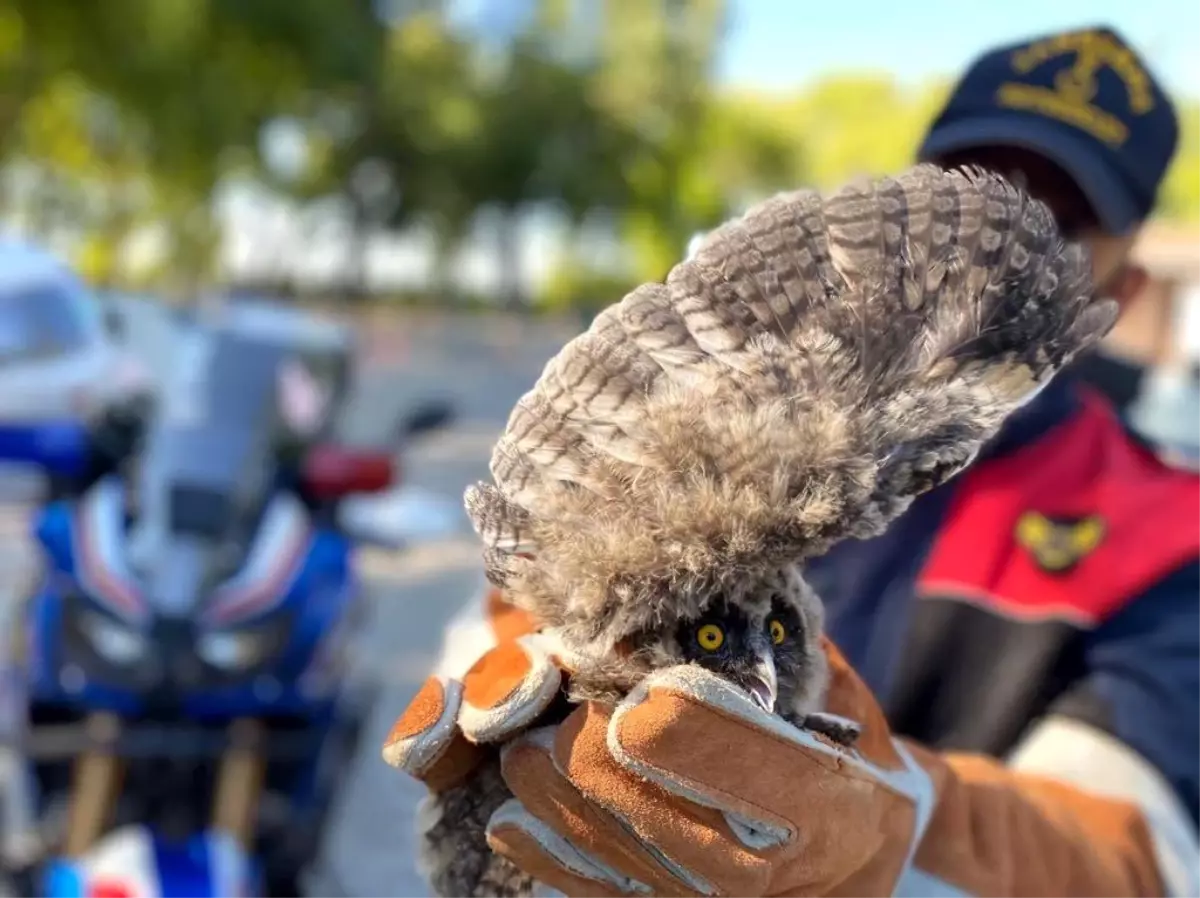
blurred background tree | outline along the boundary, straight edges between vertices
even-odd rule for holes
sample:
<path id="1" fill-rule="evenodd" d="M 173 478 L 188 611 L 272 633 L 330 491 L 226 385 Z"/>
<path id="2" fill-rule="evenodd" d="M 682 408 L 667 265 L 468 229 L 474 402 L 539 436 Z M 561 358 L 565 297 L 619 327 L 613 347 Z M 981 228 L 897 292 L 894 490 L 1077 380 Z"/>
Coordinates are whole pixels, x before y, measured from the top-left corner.
<path id="1" fill-rule="evenodd" d="M 440 0 L 119 0 L 0 0 L 0 213 L 12 228 L 63 251 L 98 285 L 188 292 L 237 277 L 281 294 L 317 291 L 349 300 L 397 290 L 371 275 L 381 240 L 419 236 L 430 262 L 418 293 L 444 302 L 459 295 L 467 244 L 487 246 L 499 274 L 488 299 L 506 305 L 585 306 L 608 301 L 625 285 L 663 275 L 691 237 L 774 190 L 802 185 L 833 186 L 857 174 L 882 172 L 903 166 L 946 93 L 946 82 L 905 88 L 884 74 L 838 72 L 793 94 L 755 93 L 720 88 L 713 71 L 729 17 L 724 0 L 542 0 L 502 4 L 506 27 L 471 26 Z M 1200 106 L 1184 104 L 1183 147 L 1163 193 L 1162 216 L 1189 224 L 1200 220 Z M 232 199 L 277 213 L 282 237 L 240 235 L 243 266 L 231 275 L 229 227 L 222 211 Z M 535 258 L 544 276 L 533 278 L 525 228 L 531 217 L 551 223 L 559 238 L 552 260 Z M 301 277 L 295 261 L 334 255 L 320 284 Z"/>

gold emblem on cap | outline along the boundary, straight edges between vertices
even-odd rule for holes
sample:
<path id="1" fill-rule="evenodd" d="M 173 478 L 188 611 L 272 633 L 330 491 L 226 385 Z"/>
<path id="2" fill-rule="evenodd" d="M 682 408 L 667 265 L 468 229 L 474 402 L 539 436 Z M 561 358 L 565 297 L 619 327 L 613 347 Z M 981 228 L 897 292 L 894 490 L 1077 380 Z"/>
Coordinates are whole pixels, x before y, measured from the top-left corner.
<path id="1" fill-rule="evenodd" d="M 1112 146 L 1121 146 L 1128 138 L 1128 127 L 1116 116 L 1092 103 L 1098 90 L 1097 73 L 1105 67 L 1116 74 L 1123 84 L 1131 113 L 1140 116 L 1154 110 L 1155 102 L 1148 76 L 1131 50 L 1107 34 L 1087 31 L 1059 35 L 1036 42 L 1015 52 L 1010 59 L 1015 74 L 1027 75 L 1044 64 L 1070 54 L 1075 56 L 1074 64 L 1056 74 L 1053 89 L 1020 82 L 1006 82 L 997 90 L 997 102 L 1003 107 L 1035 112 L 1084 130 Z"/>

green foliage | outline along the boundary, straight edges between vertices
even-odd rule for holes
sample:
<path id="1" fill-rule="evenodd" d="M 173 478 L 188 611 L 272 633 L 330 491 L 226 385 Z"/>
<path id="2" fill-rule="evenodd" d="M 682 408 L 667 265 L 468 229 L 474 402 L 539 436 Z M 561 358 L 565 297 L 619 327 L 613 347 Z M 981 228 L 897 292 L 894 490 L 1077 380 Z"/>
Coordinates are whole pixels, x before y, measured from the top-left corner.
<path id="1" fill-rule="evenodd" d="M 610 272 L 597 271 L 580 264 L 567 264 L 559 267 L 541 290 L 538 297 L 538 306 L 541 310 L 552 313 L 581 312 L 587 314 L 594 314 L 621 298 L 631 288 L 629 279 Z"/>
<path id="2" fill-rule="evenodd" d="M 147 282 L 184 289 L 213 279 L 220 240 L 213 203 L 228 178 L 250 179 L 290 201 L 298 217 L 310 208 L 342 208 L 360 248 L 367 233 L 431 227 L 444 274 L 452 272 L 454 253 L 482 209 L 499 209 L 506 221 L 495 241 L 507 275 L 504 299 L 524 301 L 512 222 L 530 207 L 553 203 L 572 230 L 602 219 L 624 251 L 604 262 L 577 250 L 565 253 L 557 272 L 535 298 L 547 308 L 606 304 L 637 281 L 661 277 L 697 230 L 709 228 L 763 195 L 800 184 L 828 188 L 857 175 L 890 171 L 909 163 L 924 130 L 944 99 L 947 83 L 903 86 L 885 73 L 835 73 L 792 96 L 716 89 L 711 75 L 726 21 L 725 0 L 533 0 L 525 25 L 503 40 L 455 26 L 440 0 L 392 0 L 386 20 L 373 0 L 0 0 L 0 213 L 45 239 L 66 240 L 86 274 L 100 283 Z M 1200 221 L 1200 105 L 1184 104 L 1181 149 L 1161 194 L 1161 215 L 1179 221 Z M 297 157 L 287 166 L 265 151 L 264 128 L 281 121 L 298 137 Z M 154 264 L 135 261 L 133 250 L 148 239 L 165 251 Z M 432 289 L 450 296 L 448 282 Z"/>

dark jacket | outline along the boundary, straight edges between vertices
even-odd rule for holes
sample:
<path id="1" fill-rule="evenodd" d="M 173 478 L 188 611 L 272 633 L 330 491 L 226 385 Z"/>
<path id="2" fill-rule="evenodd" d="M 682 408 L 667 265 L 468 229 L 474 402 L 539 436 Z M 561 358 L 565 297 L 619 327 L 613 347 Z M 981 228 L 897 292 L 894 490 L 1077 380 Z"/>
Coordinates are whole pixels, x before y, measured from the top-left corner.
<path id="1" fill-rule="evenodd" d="M 1130 434 L 1103 399 L 1067 379 L 1059 379 L 1013 420 L 969 471 L 920 499 L 879 538 L 842 544 L 809 567 L 809 579 L 825 601 L 828 632 L 879 697 L 896 731 L 933 747 L 1005 755 L 1036 720 L 1050 713 L 1079 718 L 1118 737 L 1159 769 L 1197 820 L 1200 790 L 1200 478 L 1193 472 L 1173 468 Z"/>

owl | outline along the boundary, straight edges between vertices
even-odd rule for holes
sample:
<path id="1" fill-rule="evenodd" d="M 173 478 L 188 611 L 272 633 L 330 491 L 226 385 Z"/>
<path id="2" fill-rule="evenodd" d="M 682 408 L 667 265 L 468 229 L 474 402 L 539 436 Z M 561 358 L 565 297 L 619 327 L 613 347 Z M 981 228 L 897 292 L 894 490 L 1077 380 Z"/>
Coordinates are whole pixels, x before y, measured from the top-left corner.
<path id="1" fill-rule="evenodd" d="M 915 498 L 964 469 L 1010 413 L 1033 397 L 1073 356 L 1095 343 L 1115 320 L 1115 305 L 1092 298 L 1089 261 L 1082 247 L 1064 244 L 1046 207 L 993 173 L 917 166 L 897 176 L 859 182 L 826 197 L 809 190 L 778 195 L 707 236 L 661 283 L 642 285 L 603 313 L 549 362 L 535 385 L 517 404 L 492 454 L 492 482 L 468 489 L 466 507 L 484 546 L 487 575 L 513 602 L 541 620 L 569 663 L 569 699 L 617 702 L 653 670 L 680 663 L 702 666 L 729 680 L 765 711 L 847 743 L 855 738 L 853 726 L 822 711 L 828 676 L 821 644 L 822 605 L 803 578 L 804 563 L 840 540 L 875 536 Z M 430 799 L 422 854 L 435 889 L 442 895 L 529 895 L 536 884 L 486 847 L 486 820 L 508 796 L 495 759 L 462 785 Z"/>

